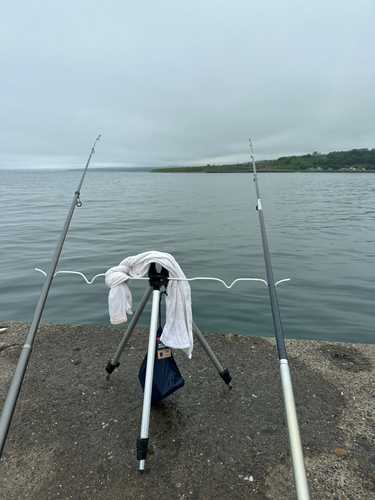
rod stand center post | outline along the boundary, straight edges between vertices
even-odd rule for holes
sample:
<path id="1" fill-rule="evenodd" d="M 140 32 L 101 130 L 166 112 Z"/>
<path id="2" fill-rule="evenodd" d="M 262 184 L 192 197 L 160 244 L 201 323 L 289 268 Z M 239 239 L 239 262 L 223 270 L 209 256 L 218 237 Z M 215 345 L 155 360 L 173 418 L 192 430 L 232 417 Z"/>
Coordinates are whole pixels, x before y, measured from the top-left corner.
<path id="1" fill-rule="evenodd" d="M 150 328 L 150 333 L 148 355 L 144 392 L 144 402 L 143 407 L 141 433 L 138 437 L 136 446 L 137 452 L 137 458 L 140 462 L 140 471 L 143 472 L 145 465 L 145 461 L 147 457 L 148 444 L 149 440 L 148 436 L 151 400 L 154 365 L 154 354 L 157 326 L 158 312 L 156 308 L 152 313 Z M 168 270 L 162 267 L 159 273 L 156 268 L 156 263 L 152 262 L 150 266 L 149 271 L 149 284 L 154 293 L 153 308 L 154 310 L 154 300 L 156 297 L 155 305 L 157 306 L 160 296 L 160 288 L 162 287 L 167 288 L 169 274 Z"/>

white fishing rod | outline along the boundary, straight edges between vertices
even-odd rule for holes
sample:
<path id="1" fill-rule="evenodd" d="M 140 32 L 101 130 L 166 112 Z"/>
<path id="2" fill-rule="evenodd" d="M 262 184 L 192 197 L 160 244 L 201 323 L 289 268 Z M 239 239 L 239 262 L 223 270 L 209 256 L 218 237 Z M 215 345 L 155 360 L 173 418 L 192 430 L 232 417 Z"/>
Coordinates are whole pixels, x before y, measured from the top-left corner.
<path id="1" fill-rule="evenodd" d="M 280 370 L 281 381 L 284 403 L 285 413 L 293 475 L 295 491 L 297 500 L 309 500 L 310 498 L 300 435 L 292 385 L 281 322 L 270 255 L 266 232 L 262 205 L 261 201 L 254 155 L 251 140 L 249 140 L 250 144 L 253 169 L 257 200 L 257 209 L 259 216 L 260 227 L 269 293 L 275 333 Z"/>
<path id="2" fill-rule="evenodd" d="M 36 333 L 53 278 L 54 278 L 55 271 L 72 217 L 74 210 L 76 206 L 82 206 L 80 199 L 80 190 L 87 170 L 92 156 L 95 152 L 95 148 L 97 141 L 101 138 L 100 134 L 96 139 L 92 148 L 80 181 L 77 190 L 75 191 L 73 200 L 61 234 L 42 289 L 26 339 L 21 351 L 11 383 L 0 417 L 0 457 L 1 457 L 19 394 L 32 349 Z"/>

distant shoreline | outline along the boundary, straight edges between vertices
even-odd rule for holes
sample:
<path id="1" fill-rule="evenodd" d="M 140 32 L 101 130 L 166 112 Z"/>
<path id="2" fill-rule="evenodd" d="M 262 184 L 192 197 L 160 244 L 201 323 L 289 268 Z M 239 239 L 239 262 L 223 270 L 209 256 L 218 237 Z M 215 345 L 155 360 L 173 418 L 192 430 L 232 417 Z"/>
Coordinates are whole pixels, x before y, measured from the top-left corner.
<path id="1" fill-rule="evenodd" d="M 348 151 L 335 151 L 325 154 L 320 153 L 316 151 L 311 154 L 296 156 L 287 156 L 281 157 L 276 160 L 260 160 L 256 162 L 258 172 L 284 173 L 297 172 L 319 173 L 324 172 L 365 173 L 370 173 L 375 172 L 375 149 L 362 148 Z M 253 172 L 252 160 L 242 163 L 211 164 L 191 166 L 174 166 L 154 168 L 152 167 L 117 167 L 111 166 L 93 167 L 90 172 L 122 172 L 127 173 L 131 172 L 158 173 L 246 173 Z M 16 171 L 75 171 L 78 169 L 28 168 L 23 168 Z M 4 169 L 6 172 L 10 169 Z"/>
<path id="2" fill-rule="evenodd" d="M 362 172 L 375 171 L 375 149 L 367 149 L 366 148 L 339 152 L 335 151 L 327 154 L 323 154 L 316 151 L 314 153 L 298 156 L 287 156 L 281 157 L 276 160 L 261 160 L 256 163 L 258 172 L 355 172 Z M 204 173 L 236 173 L 253 172 L 252 161 L 242 163 L 222 164 L 223 165 L 209 164 L 191 167 L 185 166 L 153 169 L 151 173 L 191 173 L 195 172 Z"/>
<path id="3" fill-rule="evenodd" d="M 375 173 L 375 169 L 373 170 L 308 170 L 297 170 L 271 169 L 263 170 L 258 168 L 256 173 L 309 173 L 313 174 L 330 173 L 360 174 Z M 251 173 L 254 171 L 250 170 L 198 170 L 191 170 L 187 167 L 181 167 L 181 169 L 155 169 L 150 171 L 150 173 L 187 173 L 191 174 L 195 173 L 208 174 L 220 174 Z"/>
<path id="4" fill-rule="evenodd" d="M 145 169 L 122 169 L 104 168 L 98 169 L 94 168 L 89 171 L 92 173 L 98 172 L 129 173 L 166 173 L 170 174 L 175 173 L 180 174 L 185 173 L 192 174 L 196 173 L 201 174 L 225 174 L 248 173 L 252 174 L 254 170 L 237 170 L 233 169 L 223 170 L 197 170 L 193 167 L 183 167 L 179 168 L 171 167 L 173 168 L 147 170 Z M 369 170 L 306 170 L 269 169 L 264 169 L 257 167 L 257 173 L 310 173 L 314 174 L 327 173 L 366 174 L 375 173 L 375 169 Z M 0 169 L 0 173 L 39 173 L 70 172 L 77 172 L 81 169 L 75 169 Z"/>

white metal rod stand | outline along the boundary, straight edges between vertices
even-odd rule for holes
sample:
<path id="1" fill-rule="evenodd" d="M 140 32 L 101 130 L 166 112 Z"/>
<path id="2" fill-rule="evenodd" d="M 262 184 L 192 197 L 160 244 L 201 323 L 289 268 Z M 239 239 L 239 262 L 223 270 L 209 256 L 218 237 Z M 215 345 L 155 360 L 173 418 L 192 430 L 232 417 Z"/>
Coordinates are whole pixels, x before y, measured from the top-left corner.
<path id="1" fill-rule="evenodd" d="M 168 271 L 163 268 L 159 274 L 156 270 L 154 262 L 150 267 L 149 274 L 149 286 L 146 290 L 143 297 L 115 354 L 109 361 L 106 368 L 107 374 L 107 379 L 109 379 L 110 375 L 119 365 L 119 359 L 151 295 L 153 295 L 148 348 L 142 417 L 141 431 L 140 435 L 137 439 L 137 458 L 140 462 L 140 471 L 144 470 L 148 447 L 148 435 L 152 393 L 157 329 L 159 313 L 160 291 L 160 287 L 164 286 L 166 288 L 168 284 Z M 218 360 L 200 331 L 193 321 L 192 330 L 221 377 L 228 387 L 232 389 L 231 377 L 227 368 L 223 367 Z"/>

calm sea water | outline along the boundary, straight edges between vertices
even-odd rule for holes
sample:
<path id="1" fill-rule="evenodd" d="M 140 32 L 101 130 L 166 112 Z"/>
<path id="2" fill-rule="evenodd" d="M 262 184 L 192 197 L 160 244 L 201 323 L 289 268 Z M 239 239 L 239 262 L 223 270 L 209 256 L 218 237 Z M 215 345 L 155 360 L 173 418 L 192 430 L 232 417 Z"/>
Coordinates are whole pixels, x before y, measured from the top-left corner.
<path id="1" fill-rule="evenodd" d="M 239 277 L 266 278 L 252 174 L 167 174 L 100 172 L 89 170 L 81 191 L 82 208 L 76 208 L 57 269 L 81 271 L 90 278 L 116 265 L 125 257 L 150 250 L 172 253 L 188 277 L 213 276 L 230 282 Z M 291 282 L 280 284 L 277 289 L 285 337 L 306 339 L 375 343 L 375 175 L 336 173 L 317 174 L 305 173 L 258 174 L 275 280 L 290 278 Z M 34 267 L 47 271 L 82 172 L 0 172 L 1 235 L 0 250 L 0 319 L 31 321 L 45 278 Z M 202 331 L 273 337 L 273 326 L 267 288 L 263 283 L 241 282 L 228 291 L 221 283 L 191 282 L 194 320 Z M 42 322 L 109 325 L 107 302 L 108 290 L 100 277 L 89 287 L 80 276 L 58 275 L 53 282 L 42 318 Z M 144 293 L 146 282 L 132 282 L 134 309 Z M 149 306 L 140 319 L 139 326 L 149 326 Z"/>

